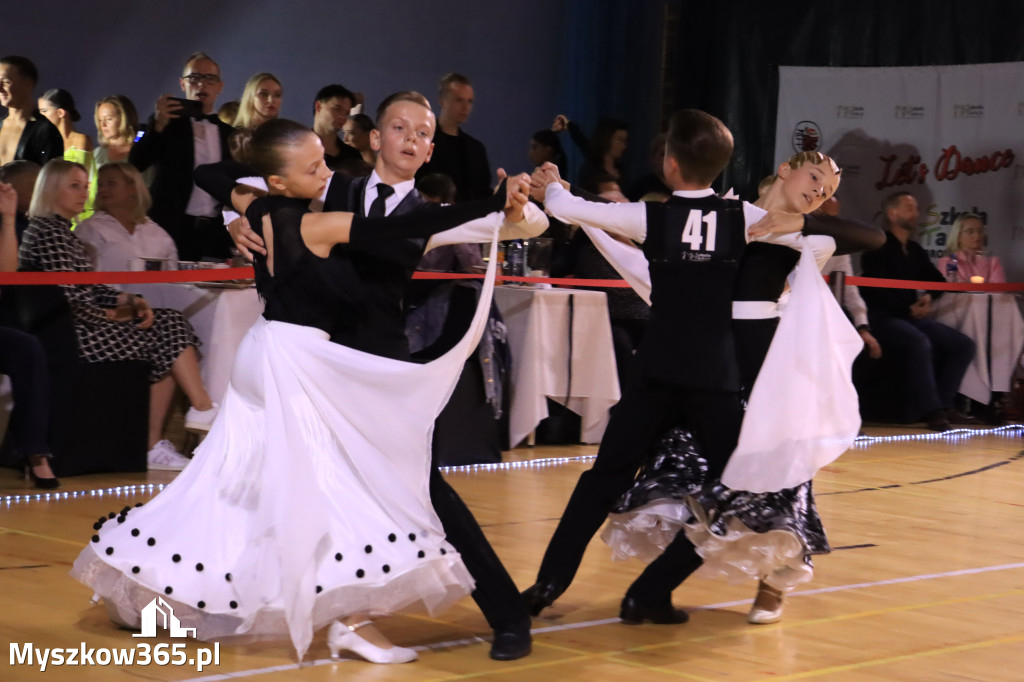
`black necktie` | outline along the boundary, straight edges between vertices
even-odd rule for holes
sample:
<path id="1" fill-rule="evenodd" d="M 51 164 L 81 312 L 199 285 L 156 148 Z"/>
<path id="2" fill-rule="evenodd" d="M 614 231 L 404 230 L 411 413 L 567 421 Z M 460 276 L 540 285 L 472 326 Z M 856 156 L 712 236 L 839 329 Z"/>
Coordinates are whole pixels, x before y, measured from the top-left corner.
<path id="1" fill-rule="evenodd" d="M 387 198 L 393 194 L 395 190 L 392 186 L 382 183 L 376 184 L 377 195 L 372 203 L 366 217 L 372 218 L 383 217 L 386 215 L 386 208 L 385 206 Z"/>

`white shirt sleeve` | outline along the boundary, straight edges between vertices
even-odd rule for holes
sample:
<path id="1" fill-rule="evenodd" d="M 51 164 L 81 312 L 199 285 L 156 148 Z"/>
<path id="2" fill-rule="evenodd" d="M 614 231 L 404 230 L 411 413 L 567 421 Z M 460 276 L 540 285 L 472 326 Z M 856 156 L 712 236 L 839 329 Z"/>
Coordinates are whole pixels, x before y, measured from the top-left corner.
<path id="1" fill-rule="evenodd" d="M 846 284 L 844 288 L 843 306 L 850 314 L 853 319 L 854 326 L 868 326 L 867 307 L 856 285 Z M 848 277 L 853 277 L 855 274 L 853 269 L 852 260 L 849 255 L 832 257 L 826 264 L 825 274 L 829 274 L 834 271 L 841 271 Z"/>
<path id="2" fill-rule="evenodd" d="M 646 220 L 646 206 L 642 203 L 605 203 L 591 202 L 573 195 L 559 183 L 552 183 L 547 186 L 545 194 L 545 207 L 550 214 L 566 223 L 575 224 L 583 224 L 599 228 L 607 232 L 625 237 L 642 244 L 646 238 L 647 229 Z"/>
<path id="3" fill-rule="evenodd" d="M 456 244 L 489 242 L 495 230 L 499 230 L 499 241 L 514 239 L 526 239 L 540 235 L 548 228 L 548 219 L 535 204 L 529 203 L 524 208 L 524 220 L 517 223 L 509 223 L 502 212 L 495 212 L 434 235 L 428 242 L 426 251 L 445 245 Z"/>

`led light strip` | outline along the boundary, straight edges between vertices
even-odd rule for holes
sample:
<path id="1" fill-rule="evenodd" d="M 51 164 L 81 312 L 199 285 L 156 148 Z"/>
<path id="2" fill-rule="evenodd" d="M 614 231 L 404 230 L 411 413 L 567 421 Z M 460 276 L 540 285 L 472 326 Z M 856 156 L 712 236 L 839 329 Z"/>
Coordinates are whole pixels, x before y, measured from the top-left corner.
<path id="1" fill-rule="evenodd" d="M 854 447 L 861 448 L 883 443 L 944 440 L 958 442 L 979 436 L 989 436 L 1017 437 L 1024 435 L 1024 425 L 1017 424 L 985 429 L 961 428 L 942 432 L 886 436 L 860 436 L 855 439 Z M 109 496 L 120 497 L 158 493 L 165 488 L 167 484 L 137 484 L 89 490 L 8 495 L 0 497 L 0 504 L 8 508 L 13 504 L 39 501 L 44 502 Z M 546 468 L 575 463 L 588 463 L 595 459 L 596 455 L 548 458 L 528 460 L 438 467 L 442 473 L 474 473 Z"/>

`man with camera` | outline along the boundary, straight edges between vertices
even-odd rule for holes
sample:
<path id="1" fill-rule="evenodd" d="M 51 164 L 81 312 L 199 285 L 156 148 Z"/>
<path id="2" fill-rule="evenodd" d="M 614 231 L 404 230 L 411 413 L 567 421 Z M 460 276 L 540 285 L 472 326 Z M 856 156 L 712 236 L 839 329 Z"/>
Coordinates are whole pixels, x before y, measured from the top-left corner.
<path id="1" fill-rule="evenodd" d="M 223 259 L 230 255 L 231 241 L 225 230 L 218 202 L 211 196 L 194 185 L 193 170 L 200 165 L 217 162 L 230 155 L 228 141 L 234 129 L 219 120 L 213 113 L 216 100 L 223 88 L 219 67 L 207 54 L 199 52 L 189 56 L 179 82 L 184 98 L 164 94 L 157 100 L 155 114 L 150 117 L 147 130 L 131 149 L 129 159 L 141 172 L 153 165 L 156 169 L 151 188 L 153 203 L 149 216 L 170 234 L 175 241 L 180 259 L 190 261 L 206 258 Z"/>

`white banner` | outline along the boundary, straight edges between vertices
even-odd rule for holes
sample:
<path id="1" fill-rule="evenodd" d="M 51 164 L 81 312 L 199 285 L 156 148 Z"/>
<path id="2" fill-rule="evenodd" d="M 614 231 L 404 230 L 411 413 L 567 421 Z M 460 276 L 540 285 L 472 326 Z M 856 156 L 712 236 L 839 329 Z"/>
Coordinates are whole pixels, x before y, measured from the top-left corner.
<path id="1" fill-rule="evenodd" d="M 988 249 L 1002 259 L 1009 281 L 1024 282 L 1024 62 L 957 66 L 856 68 L 781 67 L 775 155 L 777 165 L 799 150 L 820 150 L 834 157 L 844 171 L 838 195 L 842 216 L 878 222 L 883 199 L 895 191 L 908 191 L 916 197 L 922 214 L 917 238 L 935 260 L 944 252 L 950 227 L 958 214 L 970 211 L 982 215 L 988 229 Z"/>

